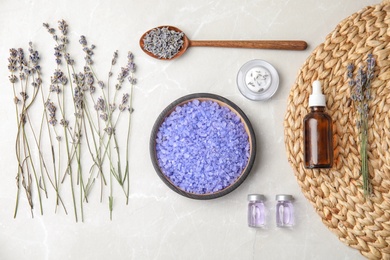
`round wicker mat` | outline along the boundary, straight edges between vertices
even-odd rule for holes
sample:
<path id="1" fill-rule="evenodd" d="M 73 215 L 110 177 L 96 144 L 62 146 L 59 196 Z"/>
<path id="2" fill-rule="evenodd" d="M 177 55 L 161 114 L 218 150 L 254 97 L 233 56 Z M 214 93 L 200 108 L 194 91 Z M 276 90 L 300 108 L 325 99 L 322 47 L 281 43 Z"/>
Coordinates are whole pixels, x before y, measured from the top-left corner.
<path id="1" fill-rule="evenodd" d="M 288 158 L 304 195 L 312 204 L 326 226 L 338 236 L 340 240 L 349 246 L 357 249 L 369 259 L 390 259 L 390 70 L 390 0 L 383 3 L 365 8 L 342 21 L 311 54 L 299 72 L 297 79 L 290 92 L 284 124 L 285 130 L 285 143 Z M 308 112 L 308 98 L 311 91 L 311 83 L 317 79 L 321 80 L 327 100 L 327 110 L 333 119 L 334 145 L 334 164 L 331 170 L 308 170 L 303 167 L 303 118 Z M 369 169 L 373 193 L 371 197 L 365 197 L 362 188 L 362 179 L 360 175 L 360 159 L 358 133 L 355 123 L 356 110 L 350 99 L 351 92 L 346 74 L 348 64 L 352 63 L 357 67 L 364 64 L 369 53 L 373 54 L 376 60 L 375 77 L 371 83 L 373 99 L 370 103 L 369 156 Z"/>

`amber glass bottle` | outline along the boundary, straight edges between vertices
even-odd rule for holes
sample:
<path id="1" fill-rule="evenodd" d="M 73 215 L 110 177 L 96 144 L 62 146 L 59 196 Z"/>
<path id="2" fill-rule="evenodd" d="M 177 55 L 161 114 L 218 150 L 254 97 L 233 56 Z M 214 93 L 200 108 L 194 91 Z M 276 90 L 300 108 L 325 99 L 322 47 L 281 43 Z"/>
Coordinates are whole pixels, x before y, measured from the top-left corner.
<path id="1" fill-rule="evenodd" d="M 321 84 L 318 80 L 313 83 L 313 92 L 309 99 L 309 106 L 311 110 L 305 117 L 303 122 L 304 128 L 304 166 L 311 169 L 318 168 L 331 168 L 333 164 L 333 144 L 332 123 L 332 119 L 325 111 L 325 97 L 321 91 Z"/>

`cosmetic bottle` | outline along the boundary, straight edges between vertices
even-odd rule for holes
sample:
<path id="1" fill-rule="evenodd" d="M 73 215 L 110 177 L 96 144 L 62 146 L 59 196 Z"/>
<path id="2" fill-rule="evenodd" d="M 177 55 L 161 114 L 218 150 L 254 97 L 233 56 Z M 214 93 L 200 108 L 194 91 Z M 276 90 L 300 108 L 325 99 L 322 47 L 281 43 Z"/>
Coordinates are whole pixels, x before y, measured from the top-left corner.
<path id="1" fill-rule="evenodd" d="M 260 194 L 252 194 L 248 195 L 248 226 L 257 228 L 260 227 L 265 227 L 266 222 L 265 209 L 264 200 L 265 202 L 265 196 Z"/>
<path id="2" fill-rule="evenodd" d="M 276 205 L 276 223 L 277 227 L 292 227 L 294 224 L 294 210 L 292 202 L 294 200 L 292 195 L 281 194 L 277 194 L 276 197 L 277 204 Z"/>
<path id="3" fill-rule="evenodd" d="M 332 123 L 332 119 L 325 111 L 325 97 L 322 93 L 320 81 L 314 81 L 312 93 L 309 98 L 309 102 L 310 112 L 305 117 L 303 121 L 304 129 L 304 167 L 309 169 L 320 168 L 331 168 L 333 164 L 333 144 Z"/>

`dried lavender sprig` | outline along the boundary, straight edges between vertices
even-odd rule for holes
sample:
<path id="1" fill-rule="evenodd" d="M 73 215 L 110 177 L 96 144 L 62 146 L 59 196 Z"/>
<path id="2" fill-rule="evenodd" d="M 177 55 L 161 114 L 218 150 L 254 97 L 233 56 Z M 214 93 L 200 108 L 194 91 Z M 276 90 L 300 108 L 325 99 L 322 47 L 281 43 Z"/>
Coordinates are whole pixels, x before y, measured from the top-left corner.
<path id="1" fill-rule="evenodd" d="M 361 172 L 363 180 L 363 188 L 365 196 L 370 196 L 372 189 L 369 178 L 368 157 L 368 131 L 369 109 L 369 101 L 372 99 L 371 94 L 371 89 L 370 85 L 373 78 L 374 78 L 375 60 L 372 54 L 369 54 L 366 63 L 367 67 L 365 71 L 363 66 L 359 67 L 355 78 L 353 78 L 353 74 L 354 68 L 353 64 L 348 65 L 347 70 L 347 76 L 349 80 L 349 84 L 352 88 L 351 94 L 351 98 L 355 103 L 358 115 L 356 121 L 357 128 L 359 129 L 360 140 Z"/>
<path id="2" fill-rule="evenodd" d="M 129 103 L 127 110 L 128 110 L 128 120 L 127 139 L 126 144 L 127 142 L 126 153 L 126 163 L 125 172 L 123 180 L 123 184 L 126 180 L 126 204 L 128 204 L 130 190 L 129 189 L 130 185 L 129 176 L 129 147 L 131 132 L 131 122 L 133 111 L 134 111 L 133 106 L 133 93 L 134 85 L 135 85 L 137 81 L 135 77 L 136 66 L 134 62 L 134 56 L 130 51 L 128 54 L 128 66 L 130 69 L 130 75 L 128 78 L 130 85 L 130 92 L 127 96 L 122 99 L 122 105 Z"/>
<path id="3" fill-rule="evenodd" d="M 18 79 L 16 75 L 14 74 L 17 70 L 18 54 L 17 50 L 15 48 L 11 48 L 13 49 L 10 49 L 10 56 L 8 59 L 9 63 L 8 68 L 11 74 L 9 77 L 12 84 L 12 86 L 14 94 L 14 99 L 16 114 L 17 124 L 19 129 L 20 122 L 18 104 L 22 101 L 17 97 L 15 83 L 16 83 Z M 23 170 L 21 158 L 20 149 L 18 149 L 19 142 L 17 138 L 16 140 L 16 156 L 18 160 L 18 168 L 16 178 L 17 192 L 15 206 L 14 214 L 14 218 L 16 217 L 19 206 L 20 194 L 20 183 L 22 174 Z M 29 192 L 26 193 L 29 194 Z"/>

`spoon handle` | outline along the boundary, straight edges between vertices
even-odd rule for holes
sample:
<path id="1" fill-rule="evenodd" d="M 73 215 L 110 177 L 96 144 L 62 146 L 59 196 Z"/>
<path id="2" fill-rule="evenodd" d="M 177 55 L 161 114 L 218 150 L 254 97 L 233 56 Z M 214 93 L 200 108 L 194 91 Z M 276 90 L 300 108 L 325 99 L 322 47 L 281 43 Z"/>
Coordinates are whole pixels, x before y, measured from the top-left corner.
<path id="1" fill-rule="evenodd" d="M 218 40 L 208 41 L 197 40 L 195 41 L 190 41 L 189 44 L 190 47 L 220 47 L 243 48 L 265 49 L 286 50 L 304 50 L 307 48 L 307 44 L 305 41 L 293 40 L 256 40 L 240 41 L 242 40 L 228 41 L 224 40 L 222 41 Z"/>

